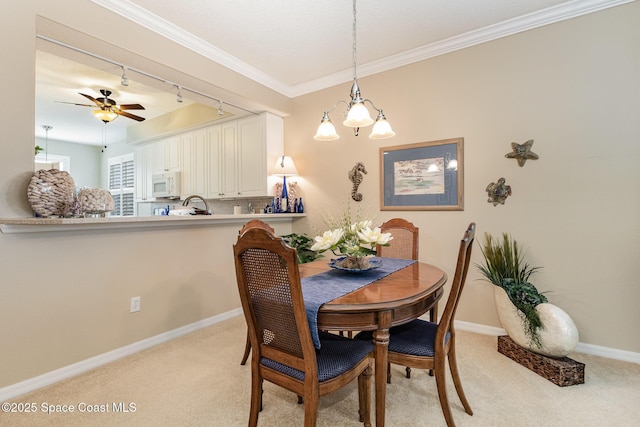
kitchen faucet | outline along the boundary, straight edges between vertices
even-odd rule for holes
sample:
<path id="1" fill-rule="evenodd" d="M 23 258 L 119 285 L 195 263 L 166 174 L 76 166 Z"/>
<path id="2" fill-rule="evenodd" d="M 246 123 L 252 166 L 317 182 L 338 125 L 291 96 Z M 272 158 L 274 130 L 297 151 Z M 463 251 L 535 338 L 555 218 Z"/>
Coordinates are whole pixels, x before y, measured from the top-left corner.
<path id="1" fill-rule="evenodd" d="M 208 204 L 204 198 L 198 195 L 192 195 L 190 196 L 189 196 L 183 201 L 182 206 L 188 206 L 189 202 L 194 198 L 199 199 L 201 200 L 205 207 L 205 208 L 204 212 L 196 210 L 196 214 L 199 214 L 210 215 L 211 213 L 210 209 Z"/>

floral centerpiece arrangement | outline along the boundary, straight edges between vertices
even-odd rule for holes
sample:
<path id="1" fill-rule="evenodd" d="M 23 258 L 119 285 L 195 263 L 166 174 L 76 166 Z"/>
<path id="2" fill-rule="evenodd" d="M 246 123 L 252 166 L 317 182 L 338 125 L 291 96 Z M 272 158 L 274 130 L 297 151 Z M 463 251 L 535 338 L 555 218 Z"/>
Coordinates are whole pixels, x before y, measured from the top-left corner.
<path id="1" fill-rule="evenodd" d="M 320 254 L 330 249 L 337 256 L 342 256 L 336 263 L 339 267 L 356 270 L 360 269 L 365 270 L 371 266 L 367 257 L 376 254 L 376 245 L 388 246 L 393 237 L 390 233 L 382 233 L 379 227 L 372 228 L 372 219 L 363 219 L 360 212 L 353 221 L 351 217 L 351 210 L 347 209 L 343 215 L 337 218 L 333 217 L 325 217 L 324 222 L 330 228 L 314 238 L 315 242 L 310 249 Z"/>

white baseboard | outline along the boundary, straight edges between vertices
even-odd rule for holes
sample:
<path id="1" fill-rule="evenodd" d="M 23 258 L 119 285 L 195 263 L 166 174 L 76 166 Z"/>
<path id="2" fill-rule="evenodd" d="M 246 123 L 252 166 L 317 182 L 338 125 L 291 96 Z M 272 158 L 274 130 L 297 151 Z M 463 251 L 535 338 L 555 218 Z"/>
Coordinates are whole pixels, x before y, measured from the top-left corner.
<path id="1" fill-rule="evenodd" d="M 618 360 L 640 364 L 640 353 L 633 352 L 589 344 L 579 342 L 575 348 L 575 352 L 598 356 Z M 461 321 L 455 321 L 455 328 L 461 330 L 486 335 L 498 336 L 507 334 L 505 330 L 501 328 L 494 327 L 473 323 Z"/>
<path id="2" fill-rule="evenodd" d="M 130 355 L 181 336 L 221 322 L 242 314 L 242 309 L 238 308 L 155 336 L 82 361 L 18 383 L 0 389 L 0 402 L 8 400 L 71 377 L 81 374 L 90 370 Z M 640 363 L 640 353 L 636 353 L 589 344 L 577 343 L 576 352 L 636 363 Z M 462 321 L 455 321 L 456 329 L 490 336 L 506 335 L 506 331 L 500 328 Z"/>
<path id="3" fill-rule="evenodd" d="M 127 356 L 198 330 L 221 322 L 242 314 L 242 309 L 238 308 L 225 313 L 208 318 L 134 343 L 126 346 L 82 361 L 12 385 L 0 389 L 0 402 L 8 400 L 57 382 L 77 375 Z"/>
<path id="4" fill-rule="evenodd" d="M 595 345 L 582 343 L 578 343 L 575 350 L 576 352 L 599 356 L 607 358 L 636 363 L 640 364 L 640 353 L 638 353 Z"/>

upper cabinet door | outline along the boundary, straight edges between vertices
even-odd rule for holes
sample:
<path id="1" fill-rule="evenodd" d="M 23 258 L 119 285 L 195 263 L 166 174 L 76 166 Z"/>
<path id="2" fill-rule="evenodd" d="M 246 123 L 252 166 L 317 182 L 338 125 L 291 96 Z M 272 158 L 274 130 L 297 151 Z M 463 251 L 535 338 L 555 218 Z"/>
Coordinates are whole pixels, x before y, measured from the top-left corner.
<path id="1" fill-rule="evenodd" d="M 244 119 L 238 120 L 238 195 L 243 197 L 250 196 L 267 196 L 267 173 L 266 154 L 265 125 L 264 116 L 257 116 Z"/>
<path id="2" fill-rule="evenodd" d="M 237 122 L 229 122 L 221 125 L 221 144 L 220 161 L 219 165 L 221 177 L 221 188 L 220 197 L 231 198 L 238 196 L 238 169 L 237 165 L 238 159 L 238 153 Z"/>
<path id="3" fill-rule="evenodd" d="M 206 155 L 202 160 L 207 173 L 205 174 L 207 181 L 205 198 L 210 199 L 214 199 L 222 197 L 222 175 L 221 164 L 222 142 L 222 129 L 221 125 L 217 125 L 206 128 L 206 140 L 207 146 Z"/>
<path id="4" fill-rule="evenodd" d="M 177 135 L 167 138 L 165 138 L 154 143 L 154 173 L 172 172 L 181 170 L 181 137 Z"/>

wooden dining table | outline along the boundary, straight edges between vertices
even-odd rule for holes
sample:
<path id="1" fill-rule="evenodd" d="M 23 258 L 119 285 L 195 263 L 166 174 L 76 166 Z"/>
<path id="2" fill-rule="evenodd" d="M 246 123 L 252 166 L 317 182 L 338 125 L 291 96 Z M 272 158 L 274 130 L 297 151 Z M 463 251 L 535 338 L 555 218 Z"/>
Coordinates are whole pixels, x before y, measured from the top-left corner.
<path id="1" fill-rule="evenodd" d="M 438 267 L 422 262 L 416 262 L 350 293 L 323 304 L 319 309 L 317 321 L 319 330 L 340 331 L 356 331 L 373 330 L 375 369 L 375 397 L 376 427 L 384 427 L 385 419 L 386 385 L 388 357 L 389 328 L 412 321 L 430 310 L 443 295 L 443 288 L 447 280 L 447 274 Z M 330 270 L 327 260 L 317 260 L 312 262 L 299 265 L 300 277 L 304 278 Z M 348 275 L 355 273 L 343 272 Z"/>

